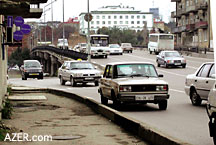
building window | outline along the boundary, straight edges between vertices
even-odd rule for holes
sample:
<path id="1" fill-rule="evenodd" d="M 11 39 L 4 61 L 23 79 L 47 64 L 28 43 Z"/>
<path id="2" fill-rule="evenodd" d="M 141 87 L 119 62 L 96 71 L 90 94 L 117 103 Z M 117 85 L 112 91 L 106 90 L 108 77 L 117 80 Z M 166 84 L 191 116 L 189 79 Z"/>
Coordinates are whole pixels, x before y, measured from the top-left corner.
<path id="1" fill-rule="evenodd" d="M 140 24 L 140 21 L 137 21 L 137 24 Z"/>
<path id="2" fill-rule="evenodd" d="M 120 24 L 123 24 L 123 21 L 120 21 Z"/>
<path id="3" fill-rule="evenodd" d="M 100 24 L 100 21 L 97 21 L 97 24 Z"/>
<path id="4" fill-rule="evenodd" d="M 120 19 L 124 18 L 122 17 L 124 16 L 120 16 Z"/>
<path id="5" fill-rule="evenodd" d="M 131 19 L 134 19 L 134 16 L 131 16 Z"/>
<path id="6" fill-rule="evenodd" d="M 137 19 L 140 19 L 140 16 L 138 14 Z"/>
<path id="7" fill-rule="evenodd" d="M 206 29 L 204 32 L 204 42 L 208 41 L 208 31 Z"/>
<path id="8" fill-rule="evenodd" d="M 111 21 L 108 21 L 108 24 L 111 24 Z"/>
<path id="9" fill-rule="evenodd" d="M 94 21 L 91 21 L 92 26 L 94 23 Z"/>
<path id="10" fill-rule="evenodd" d="M 117 21 L 114 21 L 114 24 L 117 24 Z"/>
<path id="11" fill-rule="evenodd" d="M 92 25 L 91 28 L 94 28 Z"/>
<path id="12" fill-rule="evenodd" d="M 144 20 L 146 18 L 144 14 L 143 17 Z"/>
<path id="13" fill-rule="evenodd" d="M 102 24 L 105 24 L 105 21 L 102 21 Z"/>
<path id="14" fill-rule="evenodd" d="M 117 19 L 117 16 L 114 16 L 114 19 Z"/>
<path id="15" fill-rule="evenodd" d="M 98 19 L 100 19 L 100 16 L 95 17 Z"/>
<path id="16" fill-rule="evenodd" d="M 111 16 L 108 16 L 108 19 L 111 19 Z"/>
<path id="17" fill-rule="evenodd" d="M 131 21 L 131 24 L 134 24 L 134 21 Z"/>
<path id="18" fill-rule="evenodd" d="M 125 21 L 125 24 L 128 24 L 128 21 Z"/>
<path id="19" fill-rule="evenodd" d="M 125 19 L 128 19 L 128 16 L 125 16 Z"/>
<path id="20" fill-rule="evenodd" d="M 105 19 L 105 16 L 102 16 L 102 19 Z"/>

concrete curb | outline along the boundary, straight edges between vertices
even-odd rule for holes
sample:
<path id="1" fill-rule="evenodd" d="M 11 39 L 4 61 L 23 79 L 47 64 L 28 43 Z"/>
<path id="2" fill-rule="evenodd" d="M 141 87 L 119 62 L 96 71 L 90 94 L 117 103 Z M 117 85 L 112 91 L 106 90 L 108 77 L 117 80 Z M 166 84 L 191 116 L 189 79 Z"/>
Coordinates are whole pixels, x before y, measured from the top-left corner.
<path id="1" fill-rule="evenodd" d="M 77 100 L 78 101 L 87 105 L 88 106 L 97 113 L 101 114 L 102 115 L 126 130 L 138 136 L 144 140 L 152 144 L 161 145 L 165 145 L 163 144 L 170 145 L 183 145 L 181 144 L 187 145 L 188 143 L 183 142 L 164 133 L 163 133 L 156 129 L 144 123 L 138 121 L 126 115 L 111 108 L 101 104 L 97 102 L 91 98 L 77 95 L 78 94 L 70 93 L 62 90 L 48 89 L 50 88 L 47 89 L 37 89 L 31 90 L 31 92 L 35 90 L 37 92 L 40 90 L 43 92 L 46 92 L 58 95 Z M 12 92 L 20 92 L 23 91 L 19 89 L 18 91 L 14 88 L 12 88 Z M 23 88 L 24 93 L 28 93 L 28 89 L 26 92 Z"/>

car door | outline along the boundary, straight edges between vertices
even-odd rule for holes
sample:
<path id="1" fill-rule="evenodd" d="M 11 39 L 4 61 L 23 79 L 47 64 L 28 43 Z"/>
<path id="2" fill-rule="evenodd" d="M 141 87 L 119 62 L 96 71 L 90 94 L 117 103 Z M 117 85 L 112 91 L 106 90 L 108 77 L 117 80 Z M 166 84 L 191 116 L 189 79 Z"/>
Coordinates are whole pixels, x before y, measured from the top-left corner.
<path id="1" fill-rule="evenodd" d="M 159 64 L 162 64 L 163 66 L 164 62 L 164 57 L 165 53 L 164 52 L 160 52 L 159 57 Z"/>
<path id="2" fill-rule="evenodd" d="M 65 67 L 64 75 L 65 79 L 66 80 L 70 81 L 71 71 L 70 69 L 71 67 L 70 68 L 71 62 L 68 62 Z"/>
<path id="3" fill-rule="evenodd" d="M 64 62 L 60 68 L 59 71 L 59 76 L 61 76 L 64 80 L 64 74 L 65 66 L 67 62 Z"/>
<path id="4" fill-rule="evenodd" d="M 111 92 L 110 86 L 111 76 L 112 66 L 111 65 L 107 65 L 104 73 L 104 77 L 105 78 L 101 79 L 102 91 L 103 95 L 106 97 L 110 98 Z"/>
<path id="5" fill-rule="evenodd" d="M 215 82 L 215 66 L 213 63 L 210 69 L 210 71 L 207 78 L 206 79 L 206 83 L 205 81 L 206 85 L 204 86 L 207 91 L 208 89 L 208 94 L 206 94 L 209 95 L 209 93 L 213 86 Z M 207 96 L 206 100 L 208 97 L 209 96 Z"/>
<path id="6" fill-rule="evenodd" d="M 196 78 L 195 78 L 194 82 L 196 89 L 197 92 L 202 99 L 207 99 L 210 89 L 208 88 L 210 84 L 209 78 L 208 77 L 210 70 L 212 66 L 212 64 L 210 63 L 206 63 L 208 64 L 204 64 L 202 68 L 199 71 Z"/>

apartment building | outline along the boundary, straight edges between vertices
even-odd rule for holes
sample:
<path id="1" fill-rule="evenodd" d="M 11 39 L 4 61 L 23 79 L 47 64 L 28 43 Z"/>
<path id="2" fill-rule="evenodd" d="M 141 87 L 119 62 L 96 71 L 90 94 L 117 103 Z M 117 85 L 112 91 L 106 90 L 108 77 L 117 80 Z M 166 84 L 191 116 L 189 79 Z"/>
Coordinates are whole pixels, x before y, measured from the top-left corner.
<path id="1" fill-rule="evenodd" d="M 176 47 L 183 48 L 191 49 L 196 48 L 196 50 L 202 50 L 207 49 L 213 50 L 212 47 L 213 40 L 210 16 L 210 11 L 209 0 L 171 0 L 171 2 L 176 2 L 176 11 L 172 12 L 171 16 L 172 18 L 176 18 L 176 26 L 172 31 L 172 33 L 176 34 Z"/>
<path id="2" fill-rule="evenodd" d="M 89 12 L 92 14 L 93 18 L 91 22 L 90 23 L 90 31 L 94 31 L 96 33 L 99 28 L 106 27 L 110 28 L 114 27 L 118 27 L 122 29 L 129 29 L 137 31 L 142 31 L 144 27 L 147 27 L 149 31 L 150 30 L 151 30 L 153 26 L 153 13 L 147 12 L 142 12 L 134 9 L 134 7 L 132 7 L 119 5 L 117 6 L 105 6 L 96 10 Z M 88 26 L 87 23 L 84 19 L 84 17 L 86 13 L 82 13 L 79 15 L 80 19 L 80 33 L 83 34 L 87 34 L 87 30 Z M 148 24 L 147 25 L 147 26 L 144 25 Z"/>

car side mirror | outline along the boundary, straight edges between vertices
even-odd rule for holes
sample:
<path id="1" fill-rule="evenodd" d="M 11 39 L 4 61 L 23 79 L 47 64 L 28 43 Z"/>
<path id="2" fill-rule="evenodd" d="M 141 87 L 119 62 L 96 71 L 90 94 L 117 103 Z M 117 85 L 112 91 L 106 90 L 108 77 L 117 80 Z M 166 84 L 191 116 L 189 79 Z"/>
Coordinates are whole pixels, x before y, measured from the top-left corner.
<path id="1" fill-rule="evenodd" d="M 159 74 L 159 75 L 157 76 L 161 78 L 165 76 L 163 74 Z"/>

